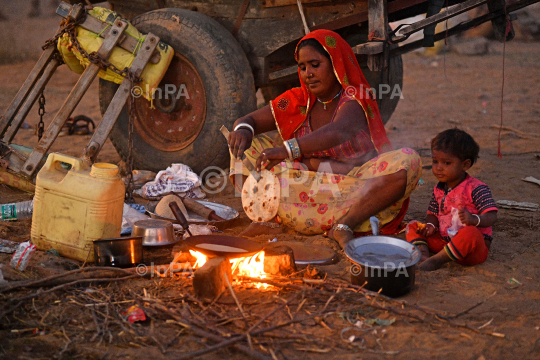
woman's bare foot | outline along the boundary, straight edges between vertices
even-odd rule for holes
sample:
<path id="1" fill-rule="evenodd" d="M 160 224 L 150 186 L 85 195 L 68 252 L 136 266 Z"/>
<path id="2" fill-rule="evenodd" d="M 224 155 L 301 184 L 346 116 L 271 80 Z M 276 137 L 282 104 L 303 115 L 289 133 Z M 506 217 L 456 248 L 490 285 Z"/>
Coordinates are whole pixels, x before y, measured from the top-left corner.
<path id="1" fill-rule="evenodd" d="M 280 225 L 272 222 L 252 222 L 246 229 L 239 234 L 239 236 L 249 237 L 253 237 L 261 235 L 274 235 L 284 233 Z"/>
<path id="2" fill-rule="evenodd" d="M 353 233 L 346 231 L 340 230 L 342 231 L 336 231 L 335 229 L 331 229 L 328 233 L 328 237 L 338 242 L 342 249 L 344 249 L 345 245 L 350 241 L 355 238 Z"/>
<path id="3" fill-rule="evenodd" d="M 445 250 L 443 249 L 438 253 L 420 264 L 419 269 L 419 270 L 424 271 L 432 271 L 436 270 L 440 268 L 446 263 L 451 261 L 450 257 L 446 254 Z"/>

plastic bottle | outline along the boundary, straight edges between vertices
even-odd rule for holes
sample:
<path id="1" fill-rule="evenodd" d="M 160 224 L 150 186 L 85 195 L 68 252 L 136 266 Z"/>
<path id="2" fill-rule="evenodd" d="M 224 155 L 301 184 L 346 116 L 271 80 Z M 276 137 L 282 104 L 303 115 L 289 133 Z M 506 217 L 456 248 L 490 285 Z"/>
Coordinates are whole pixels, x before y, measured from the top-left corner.
<path id="1" fill-rule="evenodd" d="M 0 204 L 0 220 L 5 221 L 18 220 L 32 217 L 33 211 L 33 206 L 34 199 L 29 201 L 17 202 L 18 203 Z"/>

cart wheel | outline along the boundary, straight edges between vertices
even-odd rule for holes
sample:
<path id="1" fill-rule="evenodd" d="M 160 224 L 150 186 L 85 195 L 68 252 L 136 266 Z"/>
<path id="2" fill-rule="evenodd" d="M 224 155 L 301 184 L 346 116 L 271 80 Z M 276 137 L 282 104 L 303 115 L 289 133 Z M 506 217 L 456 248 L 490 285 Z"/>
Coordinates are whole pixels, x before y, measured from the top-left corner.
<path id="1" fill-rule="evenodd" d="M 132 24 L 143 33 L 153 32 L 165 43 L 171 45 L 175 51 L 175 56 L 160 85 L 162 96 L 156 96 L 154 103 L 155 109 L 150 109 L 150 102 L 141 97 L 134 100 L 134 142 L 133 155 L 135 168 L 156 171 L 162 170 L 174 163 L 184 163 L 198 173 L 210 166 L 227 167 L 229 159 L 228 147 L 219 129 L 223 124 L 229 128 L 236 119 L 256 109 L 254 80 L 249 63 L 239 44 L 224 27 L 211 18 L 199 13 L 181 9 L 161 9 L 146 13 L 132 20 Z M 124 161 L 128 153 L 128 108 L 132 97 L 122 111 L 110 134 L 110 139 Z M 101 112 L 105 112 L 118 87 L 115 83 L 100 80 L 99 88 Z M 175 89 L 175 94 L 165 97 L 166 89 Z"/>

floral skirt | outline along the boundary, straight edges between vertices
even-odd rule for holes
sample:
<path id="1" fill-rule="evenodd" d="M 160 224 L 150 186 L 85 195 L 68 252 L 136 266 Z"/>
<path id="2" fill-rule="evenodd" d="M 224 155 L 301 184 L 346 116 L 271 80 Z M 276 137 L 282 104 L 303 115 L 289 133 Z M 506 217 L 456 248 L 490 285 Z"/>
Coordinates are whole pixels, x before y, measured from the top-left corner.
<path id="1" fill-rule="evenodd" d="M 284 161 L 272 168 L 271 172 L 278 177 L 281 187 L 280 204 L 276 220 L 300 233 L 308 235 L 319 234 L 329 230 L 336 221 L 348 212 L 350 208 L 361 196 L 362 189 L 370 179 L 395 173 L 401 170 L 407 170 L 407 183 L 404 197 L 397 202 L 376 215 L 380 222 L 381 228 L 403 217 L 408 205 L 408 198 L 416 187 L 422 171 L 421 159 L 415 151 L 409 148 L 404 148 L 384 153 L 372 159 L 361 166 L 353 168 L 347 175 L 333 174 L 329 172 L 325 172 L 323 167 L 319 168 L 323 172 L 316 172 L 304 170 L 298 170 L 299 166 L 290 161 Z M 283 142 L 279 136 L 270 137 L 273 133 L 257 135 L 253 140 L 251 147 L 245 151 L 246 157 L 244 161 L 248 161 L 255 165 L 257 158 L 264 149 L 280 146 Z M 231 164 L 230 177 L 234 182 L 234 175 L 240 173 L 248 177 L 249 173 L 246 168 L 233 160 Z M 365 221 L 354 229 L 355 233 L 367 233 L 371 231 L 370 221 Z"/>

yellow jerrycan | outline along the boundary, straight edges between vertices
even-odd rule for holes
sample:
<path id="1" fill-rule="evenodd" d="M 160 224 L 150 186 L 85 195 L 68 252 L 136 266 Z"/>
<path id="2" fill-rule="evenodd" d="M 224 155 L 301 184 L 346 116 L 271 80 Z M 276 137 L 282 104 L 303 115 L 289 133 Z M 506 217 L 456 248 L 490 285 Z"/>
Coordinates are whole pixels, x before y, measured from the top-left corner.
<path id="1" fill-rule="evenodd" d="M 84 160 L 52 152 L 37 176 L 31 232 L 32 243 L 40 250 L 56 249 L 60 255 L 73 259 L 90 262 L 94 262 L 93 240 L 119 237 L 121 230 L 125 187 L 119 175 L 119 170 L 116 165 L 105 163 L 96 163 L 90 167 Z M 65 164 L 71 165 L 70 171 L 64 168 Z"/>

